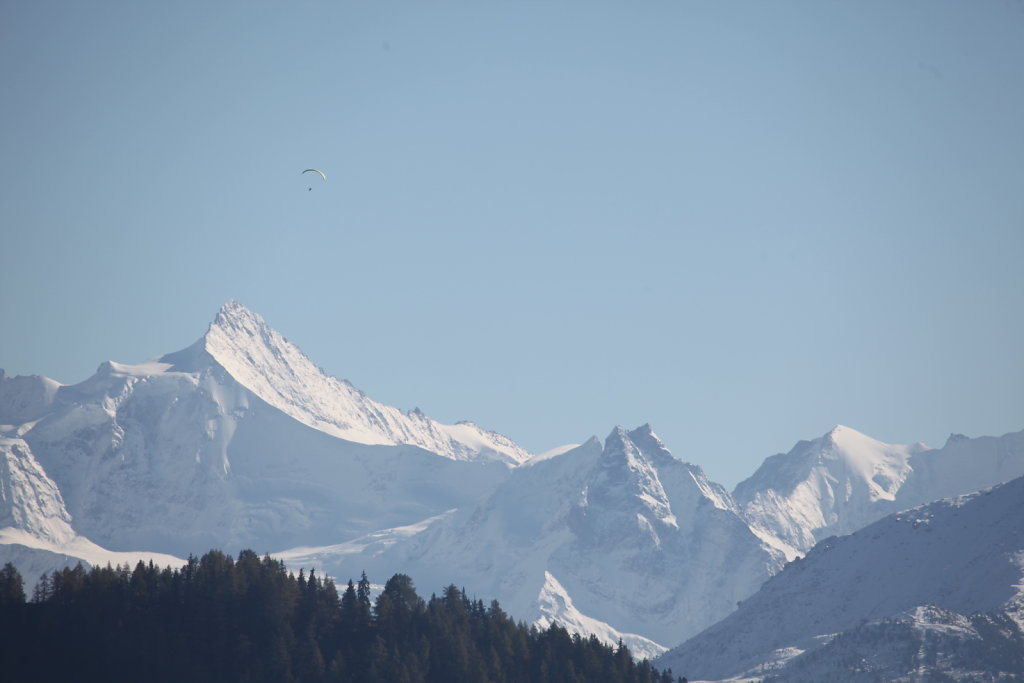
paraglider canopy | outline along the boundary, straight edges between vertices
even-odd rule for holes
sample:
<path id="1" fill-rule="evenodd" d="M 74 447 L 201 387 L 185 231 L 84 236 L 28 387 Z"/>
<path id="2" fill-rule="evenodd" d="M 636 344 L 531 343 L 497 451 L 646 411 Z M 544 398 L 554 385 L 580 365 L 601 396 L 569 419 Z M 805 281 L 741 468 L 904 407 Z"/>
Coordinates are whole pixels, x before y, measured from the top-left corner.
<path id="1" fill-rule="evenodd" d="M 326 175 L 321 171 L 317 169 L 310 168 L 305 170 L 301 173 L 305 174 L 306 173 L 313 172 L 318 174 L 322 177 L 325 182 L 326 180 Z"/>

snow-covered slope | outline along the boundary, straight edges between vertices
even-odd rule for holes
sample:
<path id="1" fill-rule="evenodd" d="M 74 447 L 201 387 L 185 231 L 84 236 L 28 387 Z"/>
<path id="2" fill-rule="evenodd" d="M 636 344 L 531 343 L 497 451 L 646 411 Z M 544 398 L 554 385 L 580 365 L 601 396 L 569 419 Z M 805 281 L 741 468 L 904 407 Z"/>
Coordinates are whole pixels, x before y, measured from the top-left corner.
<path id="1" fill-rule="evenodd" d="M 912 472 L 898 492 L 896 503 L 897 509 L 905 509 L 943 498 L 947 498 L 978 490 L 1011 480 L 1024 475 L 1024 430 L 997 437 L 987 436 L 972 438 L 957 434 L 951 435 L 942 449 L 919 451 L 910 460 Z"/>
<path id="2" fill-rule="evenodd" d="M 765 528 L 799 549 L 806 550 L 824 536 L 848 533 L 892 511 L 877 512 L 881 501 L 892 501 L 911 470 L 909 461 L 912 454 L 926 448 L 922 445 L 908 446 L 884 444 L 847 427 L 837 426 L 826 435 L 811 441 L 800 441 L 788 454 L 779 454 L 766 459 L 754 475 L 737 486 L 733 494 L 752 523 Z"/>
<path id="3" fill-rule="evenodd" d="M 59 545 L 70 541 L 76 536 L 71 526 L 71 519 L 58 488 L 35 459 L 27 443 L 20 439 L 0 436 L 0 530 L 8 528 L 14 529 L 47 543 Z"/>
<path id="4" fill-rule="evenodd" d="M 1024 493 L 1024 477 L 983 492 L 938 502 L 891 515 L 851 535 L 822 541 L 802 559 L 789 564 L 727 618 L 663 656 L 659 663 L 696 680 L 715 680 L 778 669 L 783 673 L 817 660 L 813 670 L 838 673 L 862 665 L 860 659 L 831 659 L 824 653 L 812 654 L 841 634 L 880 620 L 901 619 L 916 626 L 903 632 L 915 634 L 928 623 L 952 626 L 976 613 L 993 613 L 991 618 L 1010 629 L 1003 635 L 1011 640 L 1019 639 L 1024 617 L 1024 514 L 1020 511 Z M 929 613 L 927 606 L 935 606 L 948 614 Z M 848 656 L 848 648 L 837 647 L 833 651 Z M 963 630 L 964 643 L 974 637 Z M 879 678 L 894 681 L 883 672 Z M 861 656 L 871 658 L 870 649 Z"/>
<path id="5" fill-rule="evenodd" d="M 383 576 L 399 570 L 412 575 L 419 585 L 434 586 L 452 582 L 472 588 L 480 597 L 497 598 L 511 614 L 539 623 L 558 621 L 610 639 L 620 637 L 644 655 L 659 652 L 658 643 L 671 644 L 724 616 L 784 563 L 784 553 L 761 540 L 746 526 L 727 491 L 706 479 L 700 468 L 675 459 L 646 425 L 631 432 L 616 428 L 602 445 L 595 438 L 572 450 L 531 462 L 514 470 L 495 492 L 477 506 L 461 509 L 429 525 L 425 530 L 384 545 L 373 543 L 352 552 L 320 553 L 321 569 L 339 577 L 356 576 L 363 568 Z"/>
<path id="6" fill-rule="evenodd" d="M 0 437 L 0 563 L 12 562 L 18 567 L 30 592 L 40 574 L 81 562 L 88 564 L 134 564 L 141 560 L 174 565 L 181 563 L 178 558 L 160 553 L 135 552 L 119 553 L 109 551 L 76 534 L 59 490 L 33 456 L 28 444 L 19 438 Z"/>
<path id="7" fill-rule="evenodd" d="M 738 485 L 733 494 L 751 525 L 775 535 L 801 550 L 806 550 L 826 536 L 848 534 L 891 513 L 942 498 L 967 493 L 1024 475 L 1024 433 L 1007 435 L 998 439 L 954 437 L 940 450 L 929 449 L 924 444 L 904 445 L 885 444 L 847 427 L 839 426 L 816 440 L 799 442 L 790 452 L 769 457 L 753 476 Z"/>
<path id="8" fill-rule="evenodd" d="M 61 385 L 53 380 L 38 375 L 7 377 L 4 371 L 0 368 L 0 430 L 7 432 L 12 430 L 12 426 L 29 423 L 45 414 L 50 407 Z"/>

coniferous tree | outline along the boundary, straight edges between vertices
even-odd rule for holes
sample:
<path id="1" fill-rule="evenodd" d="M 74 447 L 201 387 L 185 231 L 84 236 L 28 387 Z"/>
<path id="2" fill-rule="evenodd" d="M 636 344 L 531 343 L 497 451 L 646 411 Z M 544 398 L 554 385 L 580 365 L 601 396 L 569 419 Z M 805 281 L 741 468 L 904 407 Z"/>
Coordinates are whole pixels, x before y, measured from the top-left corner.
<path id="1" fill-rule="evenodd" d="M 357 614 L 360 621 L 368 624 L 371 614 L 370 583 L 364 570 L 361 575 L 361 577 L 356 588 L 357 606 Z"/>
<path id="2" fill-rule="evenodd" d="M 43 573 L 33 589 L 32 603 L 43 603 L 49 600 L 51 592 L 50 587 L 51 587 L 49 573 Z"/>
<path id="3" fill-rule="evenodd" d="M 21 604 L 25 603 L 24 581 L 21 575 L 12 563 L 8 561 L 0 571 L 0 606 Z"/>

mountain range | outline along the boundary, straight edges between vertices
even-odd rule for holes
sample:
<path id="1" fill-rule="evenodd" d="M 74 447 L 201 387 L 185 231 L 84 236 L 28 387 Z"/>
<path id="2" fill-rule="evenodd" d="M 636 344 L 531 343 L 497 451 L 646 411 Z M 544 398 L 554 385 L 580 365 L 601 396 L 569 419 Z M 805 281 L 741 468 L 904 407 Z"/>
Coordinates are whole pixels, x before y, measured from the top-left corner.
<path id="1" fill-rule="evenodd" d="M 43 571 L 81 560 L 91 563 L 152 561 L 169 565 L 213 547 L 231 551 L 248 548 L 345 579 L 363 571 L 380 580 L 401 570 L 427 592 L 455 582 L 482 598 L 497 598 L 511 615 L 537 624 L 560 623 L 611 642 L 621 639 L 642 656 L 657 656 L 743 609 L 796 565 L 808 566 L 830 536 L 860 533 L 907 508 L 1001 484 L 1024 475 L 1024 432 L 976 439 L 953 435 L 942 448 L 884 444 L 845 426 L 797 445 L 788 453 L 771 456 L 731 493 L 708 479 L 699 466 L 676 459 L 647 425 L 630 430 L 615 426 L 603 442 L 591 436 L 579 445 L 535 456 L 504 436 L 467 422 L 443 425 L 416 410 L 405 412 L 375 401 L 344 380 L 329 376 L 253 311 L 232 300 L 221 309 L 204 335 L 191 347 L 134 365 L 106 362 L 85 382 L 66 386 L 41 376 L 0 377 L 0 562 L 12 561 L 31 582 Z M 674 661 L 696 661 L 673 652 Z"/>

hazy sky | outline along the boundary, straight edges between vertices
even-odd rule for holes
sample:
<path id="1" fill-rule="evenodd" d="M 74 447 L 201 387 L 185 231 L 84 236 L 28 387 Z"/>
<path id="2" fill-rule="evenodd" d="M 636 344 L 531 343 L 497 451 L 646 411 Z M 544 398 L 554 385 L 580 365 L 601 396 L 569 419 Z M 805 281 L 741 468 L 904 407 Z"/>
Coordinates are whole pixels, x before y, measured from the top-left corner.
<path id="1" fill-rule="evenodd" d="M 536 451 L 649 421 L 673 452 L 728 486 L 751 474 L 763 458 L 842 423 L 885 441 L 941 446 L 949 432 L 995 435 L 1024 429 L 1024 8 L 1020 1 L 741 2 L 463 1 L 88 2 L 0 0 L 0 360 L 8 374 L 44 374 L 67 384 L 82 381 L 105 359 L 131 363 L 190 345 L 231 297 L 260 314 L 329 373 L 349 379 L 375 399 L 448 422 L 469 418 Z M 328 183 L 300 171 L 323 168 Z"/>

